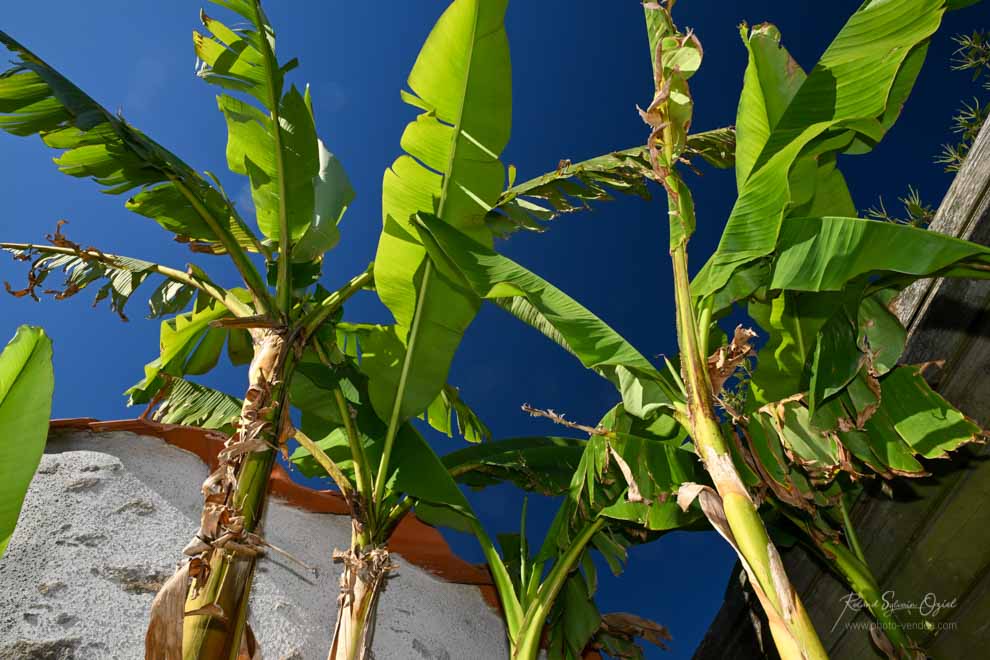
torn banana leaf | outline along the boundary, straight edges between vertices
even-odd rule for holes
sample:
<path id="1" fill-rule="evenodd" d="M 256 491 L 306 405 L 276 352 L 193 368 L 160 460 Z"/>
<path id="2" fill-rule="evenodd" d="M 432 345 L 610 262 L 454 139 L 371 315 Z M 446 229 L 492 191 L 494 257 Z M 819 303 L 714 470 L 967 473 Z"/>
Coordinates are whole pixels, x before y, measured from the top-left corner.
<path id="1" fill-rule="evenodd" d="M 117 116 L 110 113 L 33 53 L 5 33 L 0 32 L 0 41 L 15 58 L 12 66 L 0 75 L 0 129 L 19 136 L 39 135 L 47 145 L 63 152 L 54 160 L 59 169 L 70 176 L 92 178 L 109 194 L 121 194 L 139 188 L 139 192 L 125 203 L 128 209 L 152 219 L 183 241 L 195 243 L 202 251 L 223 252 L 235 244 L 242 249 L 258 251 L 258 242 L 225 195 L 172 153 Z"/>
<path id="2" fill-rule="evenodd" d="M 99 258 L 90 257 L 85 254 L 62 254 L 47 252 L 44 245 L 25 249 L 9 247 L 3 244 L 3 249 L 13 254 L 17 261 L 31 261 L 28 276 L 28 287 L 15 291 L 8 285 L 8 292 L 16 296 L 29 296 L 39 301 L 39 292 L 54 296 L 58 301 L 75 295 L 94 282 L 101 282 L 94 300 L 94 307 L 105 298 L 109 301 L 110 308 L 126 321 L 124 307 L 135 292 L 149 277 L 159 274 L 159 264 L 128 257 L 113 255 L 103 255 Z M 195 286 L 165 278 L 152 293 L 149 299 L 149 319 L 179 312 L 186 308 L 197 291 Z M 51 274 L 61 271 L 62 283 L 58 288 L 41 288 Z"/>
<path id="3" fill-rule="evenodd" d="M 655 179 L 647 146 L 641 146 L 610 153 L 574 164 L 563 159 L 556 170 L 519 184 L 513 185 L 501 194 L 494 209 L 488 213 L 486 221 L 491 229 L 503 238 L 520 229 L 541 232 L 546 229 L 545 223 L 565 213 L 590 209 L 590 202 L 613 200 L 612 193 L 636 195 L 644 199 L 651 198 L 647 182 Z M 733 166 L 735 149 L 735 131 L 730 127 L 690 135 L 688 139 L 686 156 L 697 155 L 714 167 L 727 168 Z"/>
<path id="4" fill-rule="evenodd" d="M 805 482 L 820 489 L 828 486 L 842 471 L 855 478 L 873 473 L 888 478 L 895 476 L 923 476 L 927 474 L 919 459 L 943 458 L 963 445 L 979 441 L 984 436 L 981 429 L 930 388 L 917 366 L 900 366 L 879 379 L 859 378 L 839 397 L 812 416 L 803 398 L 798 396 L 763 406 L 751 415 L 747 430 L 752 443 L 752 456 L 782 486 L 797 473 L 801 475 L 797 488 L 806 493 Z"/>
<path id="5" fill-rule="evenodd" d="M 159 405 L 152 415 L 154 421 L 164 424 L 189 426 L 220 431 L 227 434 L 234 430 L 234 424 L 240 416 L 242 404 L 241 400 L 222 392 L 182 378 L 170 377 L 159 400 Z"/>
<path id="6" fill-rule="evenodd" d="M 793 203 L 801 201 L 800 186 L 792 187 L 792 172 L 802 161 L 814 177 L 813 160 L 827 161 L 837 153 L 863 154 L 879 142 L 896 119 L 924 61 L 930 36 L 939 28 L 946 4 L 930 0 L 909 0 L 902 3 L 865 3 L 849 20 L 796 92 L 792 89 L 801 76 L 795 71 L 787 78 L 788 57 L 779 52 L 770 61 L 754 56 L 772 50 L 773 43 L 759 45 L 751 42 L 779 38 L 765 30 L 757 30 L 747 38 L 753 56 L 749 64 L 736 124 L 742 128 L 745 153 L 737 179 L 744 180 L 715 254 L 694 279 L 691 293 L 701 300 L 725 287 L 735 272 L 750 263 L 775 253 L 782 223 Z M 756 124 L 769 125 L 768 115 L 780 113 L 766 138 L 744 134 Z M 765 87 L 762 79 L 771 80 L 773 95 L 761 102 L 757 97 Z M 752 153 L 758 148 L 760 154 L 753 160 Z M 798 175 L 799 183 L 809 177 Z"/>

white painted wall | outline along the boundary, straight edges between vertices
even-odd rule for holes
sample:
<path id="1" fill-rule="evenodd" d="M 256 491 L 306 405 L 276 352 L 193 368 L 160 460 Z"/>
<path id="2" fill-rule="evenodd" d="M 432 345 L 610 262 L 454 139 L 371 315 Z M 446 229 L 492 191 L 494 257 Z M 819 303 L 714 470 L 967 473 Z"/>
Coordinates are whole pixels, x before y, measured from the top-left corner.
<path id="1" fill-rule="evenodd" d="M 182 548 L 197 528 L 201 503 L 199 488 L 208 471 L 198 457 L 155 438 L 121 432 L 57 431 L 51 438 L 24 505 L 19 524 L 0 566 L 0 659 L 142 659 L 146 619 L 155 590 L 174 568 Z M 350 539 L 349 522 L 345 517 L 303 511 L 273 499 L 268 507 L 264 531 L 267 539 L 320 570 L 317 578 L 276 555 L 260 561 L 251 601 L 251 624 L 266 659 L 306 660 L 326 658 L 334 618 L 339 567 L 330 561 L 332 548 L 346 548 Z M 399 567 L 382 595 L 374 646 L 377 660 L 493 660 L 506 658 L 503 625 L 498 615 L 484 602 L 477 587 L 448 583 L 393 555 Z"/>

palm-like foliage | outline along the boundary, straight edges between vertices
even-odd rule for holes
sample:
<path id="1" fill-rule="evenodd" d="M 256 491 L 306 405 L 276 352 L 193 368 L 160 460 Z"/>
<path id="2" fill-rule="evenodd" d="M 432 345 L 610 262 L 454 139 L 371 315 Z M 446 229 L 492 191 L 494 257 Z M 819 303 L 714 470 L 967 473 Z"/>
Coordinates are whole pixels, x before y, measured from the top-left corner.
<path id="1" fill-rule="evenodd" d="M 105 297 L 120 315 L 135 291 L 150 278 L 163 277 L 149 301 L 152 316 L 163 316 L 159 356 L 145 367 L 145 377 L 128 391 L 132 403 L 148 403 L 156 419 L 168 423 L 191 423 L 232 433 L 216 473 L 207 481 L 202 526 L 185 552 L 191 558 L 157 598 L 147 642 L 151 656 L 226 657 L 239 649 L 258 538 L 255 532 L 275 451 L 297 433 L 289 420 L 290 405 L 302 411 L 304 444 L 317 452 L 322 445 L 342 464 L 327 463 L 352 503 L 356 533 L 352 556 L 361 562 L 380 552 L 399 518 L 418 501 L 449 509 L 472 526 L 473 514 L 448 472 L 408 420 L 419 416 L 449 435 L 456 429 L 473 442 L 491 434 L 445 378 L 460 336 L 479 304 L 470 291 L 456 291 L 443 269 L 433 270 L 409 220 L 415 215 L 430 215 L 468 231 L 473 222 L 482 228 L 475 238 L 491 236 L 481 220 L 503 188 L 504 173 L 496 155 L 508 140 L 510 95 L 503 1 L 457 0 L 438 22 L 412 72 L 407 100 L 428 112 L 412 123 L 403 138 L 404 156 L 388 171 L 384 185 L 385 226 L 379 251 L 385 258 L 332 293 L 315 284 L 324 253 L 340 241 L 338 222 L 355 195 L 339 162 L 319 139 L 310 95 L 285 81 L 297 62 L 276 56 L 274 31 L 258 0 L 219 0 L 215 3 L 238 15 L 230 24 L 202 12 L 203 33 L 193 33 L 199 76 L 222 90 L 216 101 L 228 125 L 227 158 L 230 171 L 248 177 L 255 214 L 252 230 L 211 174 L 201 175 L 120 117 L 110 113 L 6 33 L 0 39 L 16 59 L 0 79 L 0 128 L 18 136 L 38 135 L 60 154 L 55 163 L 68 175 L 93 178 L 109 194 L 132 194 L 124 206 L 157 222 L 198 253 L 228 254 L 248 288 L 221 287 L 196 265 L 184 270 L 79 246 L 57 229 L 46 244 L 2 244 L 18 259 L 30 262 L 29 283 L 18 295 L 67 297 L 98 282 L 97 302 Z M 393 327 L 339 324 L 343 302 L 372 286 L 396 315 Z M 245 396 L 240 400 L 187 379 L 208 372 L 218 363 L 225 345 L 231 362 L 251 362 Z M 334 653 L 347 658 L 363 653 L 373 609 L 342 607 Z M 42 289 L 47 277 L 58 270 L 65 278 L 60 289 Z M 264 256 L 273 287 L 248 255 L 252 252 Z M 366 595 L 373 605 L 380 584 L 372 581 Z M 337 442 L 346 449 L 346 461 L 333 451 Z M 495 101 L 504 112 L 487 112 Z"/>
<path id="2" fill-rule="evenodd" d="M 786 657 L 816 657 L 822 653 L 808 622 L 794 617 L 796 596 L 774 565 L 776 554 L 757 547 L 766 536 L 746 489 L 757 489 L 822 555 L 862 595 L 879 593 L 862 557 L 842 548 L 844 499 L 859 491 L 855 481 L 871 475 L 887 478 L 925 474 L 920 458 L 939 457 L 978 437 L 979 429 L 928 388 L 917 369 L 898 365 L 905 331 L 887 307 L 894 295 L 913 280 L 931 276 L 987 277 L 987 248 L 909 227 L 858 219 L 835 156 L 868 152 L 894 123 L 922 65 L 928 41 L 947 7 L 945 3 L 920 1 L 907 7 L 868 2 L 853 16 L 810 75 L 805 75 L 779 43 L 780 33 L 769 24 L 741 30 L 750 57 L 739 107 L 734 155 L 739 195 L 717 253 L 689 286 L 683 247 L 694 228 L 690 193 L 674 169 L 689 145 L 690 97 L 685 81 L 700 62 L 692 36 L 677 33 L 665 8 L 646 9 L 658 87 L 654 103 L 642 114 L 653 130 L 646 149 L 655 176 L 643 175 L 643 163 L 611 155 L 590 161 L 592 173 L 602 164 L 661 182 L 669 197 L 684 394 L 664 388 L 668 398 L 643 397 L 642 379 L 618 384 L 627 411 L 648 419 L 672 412 L 698 447 L 721 498 L 702 496 L 705 512 L 739 552 L 768 611 L 779 650 Z M 589 337 L 588 331 L 568 334 L 576 315 L 551 307 L 563 294 L 511 261 L 425 219 L 441 257 L 461 270 L 465 282 L 600 372 L 602 365 L 574 337 Z M 533 221 L 582 206 L 566 200 L 605 199 L 594 186 L 564 188 L 570 165 L 564 162 L 558 171 L 516 188 L 540 191 L 551 209 L 522 204 L 504 212 L 519 227 L 537 227 Z M 719 334 L 714 323 L 736 301 L 747 301 L 752 319 L 771 335 L 745 377 L 730 379 L 736 369 L 751 358 L 748 345 L 731 343 L 708 355 L 709 338 Z M 596 346 L 623 345 L 622 362 L 648 374 L 631 345 L 591 342 Z M 902 655 L 915 653 L 907 637 L 894 626 L 889 635 Z M 713 411 L 722 408 L 725 436 Z M 672 368 L 667 384 L 681 384 Z M 635 519 L 648 522 L 648 507 Z"/>

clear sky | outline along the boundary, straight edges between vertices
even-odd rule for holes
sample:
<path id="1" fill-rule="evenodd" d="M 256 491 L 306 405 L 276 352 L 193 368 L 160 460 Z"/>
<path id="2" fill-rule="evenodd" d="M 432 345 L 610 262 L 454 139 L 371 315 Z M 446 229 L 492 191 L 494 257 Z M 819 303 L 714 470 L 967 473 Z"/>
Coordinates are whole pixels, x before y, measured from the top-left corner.
<path id="1" fill-rule="evenodd" d="M 382 3 L 306 0 L 270 1 L 266 5 L 277 32 L 280 59 L 301 58 L 291 81 L 311 84 L 318 131 L 345 166 L 359 195 L 344 219 L 342 244 L 329 256 L 325 284 L 333 289 L 372 260 L 380 226 L 381 173 L 399 153 L 399 135 L 416 112 L 400 102 L 398 92 L 431 25 L 447 4 L 442 0 Z M 561 158 L 579 160 L 645 142 L 647 132 L 634 107 L 650 102 L 652 85 L 641 7 L 636 0 L 514 0 L 506 19 L 513 59 L 514 127 L 504 160 L 517 165 L 520 181 L 554 168 Z M 84 3 L 62 2 L 6 3 L 0 25 L 110 109 L 121 109 L 127 119 L 197 168 L 218 172 L 231 195 L 249 200 L 246 181 L 225 172 L 225 126 L 214 100 L 215 90 L 196 78 L 190 31 L 198 26 L 199 0 L 96 0 Z M 545 235 L 516 235 L 499 249 L 569 292 L 651 356 L 676 352 L 664 204 L 626 199 L 556 221 Z M 572 419 L 593 424 L 617 399 L 611 386 L 497 309 L 485 307 L 468 332 L 449 378 L 499 437 L 558 433 L 562 430 L 519 412 L 523 402 L 564 412 Z M 92 182 L 61 176 L 50 162 L 52 154 L 37 140 L 0 136 L 0 239 L 39 243 L 59 219 L 68 219 L 67 236 L 83 245 L 178 266 L 196 260 L 218 279 L 232 284 L 234 275 L 224 260 L 190 254 L 151 221 L 123 210 L 123 198 L 101 195 Z M 35 303 L 0 295 L 0 337 L 10 337 L 19 323 L 43 325 L 55 341 L 55 417 L 136 417 L 120 393 L 142 377 L 141 366 L 157 356 L 158 321 L 147 321 L 140 291 L 128 306 L 129 325 L 104 308 L 92 310 L 90 290 L 68 301 Z M 952 179 L 931 161 L 946 140 L 952 115 L 960 101 L 981 93 L 965 73 L 950 72 L 951 34 L 990 26 L 990 10 L 985 4 L 949 15 L 933 44 L 927 64 L 899 123 L 874 153 L 840 160 L 859 209 L 871 207 L 882 194 L 890 209 L 911 183 L 935 206 Z M 777 23 L 792 54 L 808 70 L 859 3 L 855 0 L 772 2 L 768 0 L 680 1 L 674 14 L 680 25 L 695 28 L 705 47 L 705 64 L 691 82 L 696 101 L 695 130 L 732 124 L 746 58 L 736 27 L 741 21 Z M 674 637 L 672 652 L 648 657 L 689 658 L 718 608 L 734 556 L 713 533 L 676 533 L 633 551 L 625 575 L 614 580 L 601 571 L 600 604 L 603 611 L 631 611 L 668 625 Z M 695 191 L 699 228 L 690 248 L 697 270 L 716 243 L 735 194 L 733 174 L 704 168 L 704 176 L 688 178 Z M 492 533 L 517 530 L 521 496 L 507 487 L 473 498 Z M 390 317 L 370 293 L 348 305 L 347 318 L 387 322 Z M 240 396 L 245 374 L 228 366 L 210 375 L 208 383 Z M 21 287 L 26 268 L 0 255 L 0 279 Z M 555 505 L 530 502 L 531 530 L 544 530 Z M 482 561 L 473 538 L 448 534 L 457 552 L 471 560 Z M 440 453 L 459 446 L 459 439 L 431 438 Z"/>

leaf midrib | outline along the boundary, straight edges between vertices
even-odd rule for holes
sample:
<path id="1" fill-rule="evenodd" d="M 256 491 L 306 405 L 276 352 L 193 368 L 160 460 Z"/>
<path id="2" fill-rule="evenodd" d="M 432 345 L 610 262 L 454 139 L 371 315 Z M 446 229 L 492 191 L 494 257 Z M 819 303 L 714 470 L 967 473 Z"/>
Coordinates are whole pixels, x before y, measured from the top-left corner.
<path id="1" fill-rule="evenodd" d="M 447 166 L 443 175 L 443 181 L 437 216 L 442 219 L 446 201 L 448 188 L 456 157 L 458 140 L 462 127 L 464 111 L 469 83 L 474 62 L 474 51 L 477 43 L 476 39 L 478 23 L 480 18 L 480 0 L 476 0 L 474 4 L 475 11 L 470 40 L 470 53 L 463 81 L 463 86 L 460 96 L 460 102 L 457 114 L 457 120 L 453 127 L 450 152 Z"/>

